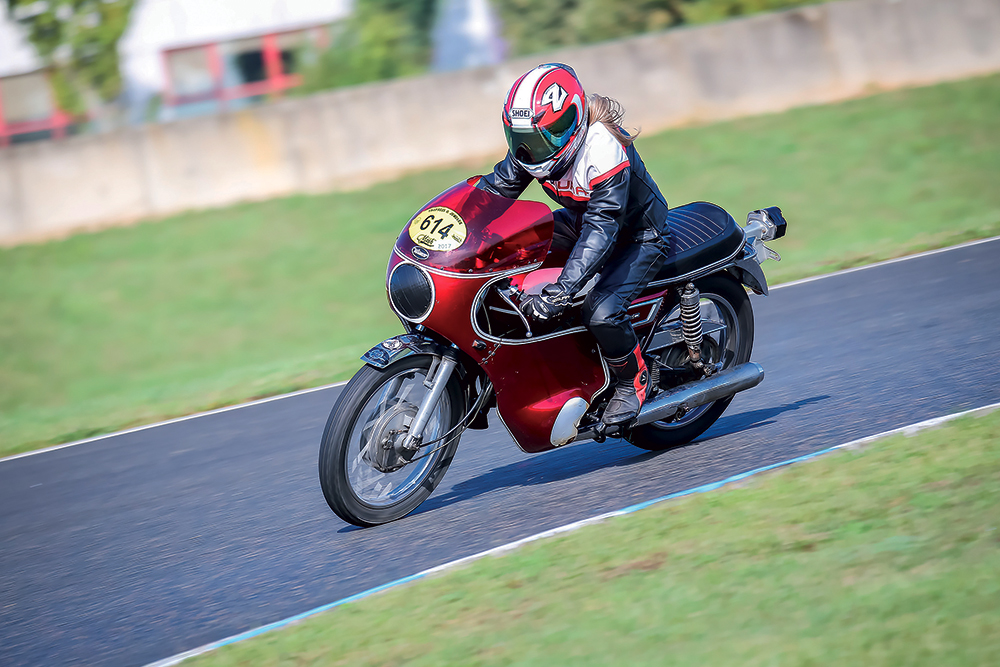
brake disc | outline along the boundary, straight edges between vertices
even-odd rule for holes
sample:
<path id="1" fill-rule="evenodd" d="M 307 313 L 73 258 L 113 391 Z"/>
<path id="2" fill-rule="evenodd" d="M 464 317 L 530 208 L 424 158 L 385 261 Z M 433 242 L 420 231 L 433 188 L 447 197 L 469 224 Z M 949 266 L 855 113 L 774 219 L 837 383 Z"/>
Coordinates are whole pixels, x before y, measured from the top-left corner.
<path id="1" fill-rule="evenodd" d="M 389 407 L 379 416 L 370 430 L 365 429 L 369 436 L 361 442 L 363 451 L 362 460 L 380 472 L 387 473 L 398 470 L 407 464 L 409 460 L 399 455 L 397 445 L 406 435 L 418 409 L 416 405 L 405 401 L 399 401 Z"/>

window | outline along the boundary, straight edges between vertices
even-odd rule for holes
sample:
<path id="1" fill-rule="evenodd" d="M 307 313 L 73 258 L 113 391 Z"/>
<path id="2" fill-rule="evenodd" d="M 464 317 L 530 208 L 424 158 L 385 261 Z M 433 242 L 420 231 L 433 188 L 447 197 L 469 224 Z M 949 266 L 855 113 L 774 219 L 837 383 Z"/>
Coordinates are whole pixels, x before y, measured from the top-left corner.
<path id="1" fill-rule="evenodd" d="M 259 38 L 232 41 L 220 44 L 219 48 L 224 64 L 224 84 L 228 88 L 264 81 L 268 78 L 265 65 L 263 40 Z"/>
<path id="2" fill-rule="evenodd" d="M 280 56 L 282 71 L 285 75 L 298 73 L 301 68 L 301 58 L 303 51 L 316 46 L 315 31 L 297 31 L 277 35 L 277 46 Z"/>
<path id="3" fill-rule="evenodd" d="M 14 124 L 47 119 L 52 116 L 55 111 L 46 75 L 42 72 L 33 73 L 0 79 L 0 99 L 2 99 L 3 120 L 5 124 Z"/>
<path id="4" fill-rule="evenodd" d="M 189 115 L 214 111 L 221 107 L 240 108 L 271 95 L 280 95 L 285 89 L 301 84 L 301 77 L 298 73 L 303 64 L 302 58 L 328 42 L 328 27 L 316 27 L 307 29 L 266 35 L 167 51 L 164 56 L 169 78 L 166 98 L 173 115 Z"/>
<path id="5" fill-rule="evenodd" d="M 216 87 L 209 58 L 208 50 L 205 46 L 166 52 L 166 57 L 171 86 L 171 93 L 178 98 L 187 98 L 206 97 L 211 95 Z"/>
<path id="6" fill-rule="evenodd" d="M 60 109 L 52 93 L 47 73 L 42 71 L 8 77 L 0 79 L 0 147 L 12 142 L 16 143 L 38 139 L 64 136 L 71 123 L 71 118 Z"/>

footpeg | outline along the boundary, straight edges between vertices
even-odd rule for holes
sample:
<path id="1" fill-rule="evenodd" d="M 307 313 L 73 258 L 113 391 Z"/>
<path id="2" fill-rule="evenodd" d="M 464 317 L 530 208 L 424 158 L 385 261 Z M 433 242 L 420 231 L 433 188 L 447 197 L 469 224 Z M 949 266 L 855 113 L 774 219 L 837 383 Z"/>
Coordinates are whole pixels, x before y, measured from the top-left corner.
<path id="1" fill-rule="evenodd" d="M 598 443 L 604 443 L 607 437 L 606 432 L 607 427 L 603 422 L 599 422 L 593 431 L 593 440 Z"/>
<path id="2" fill-rule="evenodd" d="M 599 443 L 603 443 L 608 438 L 621 438 L 625 437 L 627 429 L 631 426 L 632 422 L 608 425 L 602 421 L 595 426 L 593 432 L 593 440 Z"/>

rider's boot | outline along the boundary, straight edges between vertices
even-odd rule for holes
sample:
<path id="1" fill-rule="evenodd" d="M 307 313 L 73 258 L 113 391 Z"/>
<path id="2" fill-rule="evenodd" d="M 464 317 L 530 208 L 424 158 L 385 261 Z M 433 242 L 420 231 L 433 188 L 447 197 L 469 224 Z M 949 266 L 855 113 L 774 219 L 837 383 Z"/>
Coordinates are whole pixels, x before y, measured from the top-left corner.
<path id="1" fill-rule="evenodd" d="M 617 384 L 613 395 L 604 413 L 602 420 L 606 425 L 612 425 L 626 423 L 636 418 L 645 399 L 649 380 L 649 374 L 638 345 L 631 353 L 619 359 L 605 359 L 617 380 Z"/>

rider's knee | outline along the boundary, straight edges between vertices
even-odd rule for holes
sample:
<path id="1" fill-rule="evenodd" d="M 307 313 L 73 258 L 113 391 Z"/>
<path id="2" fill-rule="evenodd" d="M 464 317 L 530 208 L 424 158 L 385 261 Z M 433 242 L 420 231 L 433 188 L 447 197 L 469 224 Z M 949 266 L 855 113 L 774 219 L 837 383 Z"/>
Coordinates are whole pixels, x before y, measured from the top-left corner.
<path id="1" fill-rule="evenodd" d="M 585 326 L 591 330 L 600 329 L 619 328 L 624 320 L 626 310 L 623 300 L 614 294 L 596 294 L 592 292 L 584 302 L 582 315 Z"/>

